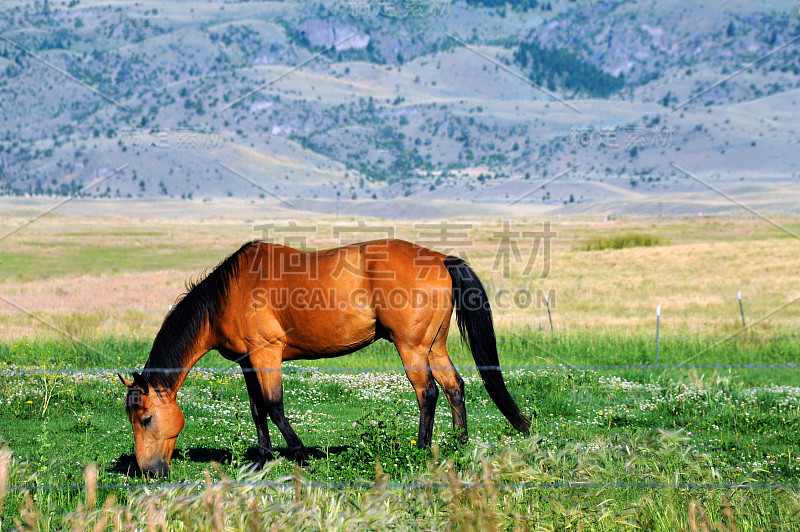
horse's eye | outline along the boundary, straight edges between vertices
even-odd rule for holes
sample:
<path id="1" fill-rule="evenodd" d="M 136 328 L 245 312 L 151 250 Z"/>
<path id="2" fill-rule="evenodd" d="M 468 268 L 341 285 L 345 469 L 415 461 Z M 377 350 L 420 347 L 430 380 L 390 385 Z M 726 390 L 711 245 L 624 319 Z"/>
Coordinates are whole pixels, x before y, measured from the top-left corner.
<path id="1" fill-rule="evenodd" d="M 142 419 L 141 424 L 143 428 L 146 428 L 151 424 L 152 420 L 152 415 Z"/>

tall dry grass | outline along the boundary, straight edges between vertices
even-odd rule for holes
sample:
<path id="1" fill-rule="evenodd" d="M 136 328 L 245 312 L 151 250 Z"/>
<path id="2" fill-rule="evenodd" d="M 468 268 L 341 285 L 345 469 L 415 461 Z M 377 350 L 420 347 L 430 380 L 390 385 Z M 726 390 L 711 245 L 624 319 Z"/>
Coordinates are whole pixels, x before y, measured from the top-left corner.
<path id="1" fill-rule="evenodd" d="M 790 517 L 800 512 L 800 502 L 795 494 L 778 490 L 688 489 L 683 482 L 713 483 L 719 479 L 709 458 L 690 451 L 684 434 L 658 431 L 635 437 L 618 436 L 594 442 L 566 444 L 555 451 L 536 437 L 517 448 L 506 447 L 494 455 L 478 448 L 467 465 L 440 459 L 435 449 L 426 472 L 397 483 L 389 481 L 376 461 L 375 478 L 361 485 L 333 485 L 308 483 L 299 468 L 293 475 L 274 478 L 275 461 L 259 473 L 241 469 L 233 478 L 224 476 L 220 482 L 212 482 L 209 473 L 203 485 L 158 488 L 157 484 L 132 492 L 120 503 L 112 493 L 101 502 L 95 467 L 86 467 L 84 492 L 76 508 L 59 526 L 69 530 L 199 530 L 203 531 L 308 530 L 650 530 L 734 531 L 792 528 Z M 56 525 L 48 515 L 48 509 L 37 506 L 29 492 L 21 493 L 20 514 L 12 525 L 20 530 L 42 530 Z M 25 466 L 6 448 L 0 455 L 0 504 L 9 497 L 9 481 L 18 482 L 26 477 Z M 604 483 L 608 485 L 579 486 L 573 483 Z M 635 486 L 643 483 L 663 486 L 659 488 Z"/>

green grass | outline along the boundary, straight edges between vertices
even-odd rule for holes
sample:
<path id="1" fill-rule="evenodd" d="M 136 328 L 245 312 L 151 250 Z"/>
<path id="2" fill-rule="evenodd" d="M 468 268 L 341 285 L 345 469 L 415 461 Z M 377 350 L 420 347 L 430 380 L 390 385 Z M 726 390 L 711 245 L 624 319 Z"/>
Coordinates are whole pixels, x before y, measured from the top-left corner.
<path id="1" fill-rule="evenodd" d="M 48 249 L 47 253 L 17 252 L 3 253 L 3 260 L 0 264 L 0 281 L 12 280 L 19 282 L 40 278 L 48 278 L 69 275 L 113 273 L 134 271 L 138 272 L 155 271 L 188 264 L 197 265 L 204 265 L 214 264 L 220 260 L 221 253 L 205 248 L 182 248 L 177 250 L 169 245 L 160 246 L 151 244 L 123 247 L 113 244 L 106 246 L 99 245 L 85 246 L 78 243 L 60 243 Z"/>
<path id="2" fill-rule="evenodd" d="M 481 474 L 482 460 L 507 461 L 510 453 L 535 470 L 546 456 L 562 456 L 540 481 L 581 481 L 590 470 L 592 482 L 695 482 L 800 484 L 797 450 L 800 439 L 800 394 L 798 369 L 742 369 L 599 370 L 560 368 L 506 371 L 508 388 L 525 412 L 536 413 L 531 437 L 516 433 L 492 404 L 475 371 L 465 370 L 470 443 L 460 446 L 450 432 L 450 411 L 443 394 L 438 403 L 434 439 L 439 453 L 414 447 L 418 418 L 416 401 L 391 344 L 380 342 L 359 353 L 338 359 L 288 364 L 284 379 L 286 411 L 302 440 L 318 454 L 301 473 L 303 480 L 317 483 L 374 480 L 377 462 L 387 480 L 433 479 L 447 461 L 458 478 Z M 111 369 L 102 375 L 6 375 L 0 397 L 0 435 L 26 468 L 10 481 L 38 485 L 82 484 L 85 464 L 96 463 L 98 484 L 145 483 L 124 473 L 132 462 L 133 434 L 124 415 L 124 390 Z M 170 482 L 201 481 L 208 470 L 211 479 L 237 477 L 254 456 L 255 432 L 241 375 L 214 370 L 191 372 L 178 398 L 187 420 L 173 457 Z M 759 517 L 737 515 L 739 530 L 756 529 L 746 523 L 779 522 L 789 502 L 767 509 L 790 494 L 759 490 L 737 492 L 645 489 L 571 489 L 566 494 L 531 488 L 512 496 L 502 487 L 496 510 L 504 515 L 529 515 L 550 498 L 582 509 L 580 520 L 598 530 L 606 526 L 593 506 L 612 496 L 614 515 L 625 522 L 642 523 L 641 519 L 686 519 L 690 499 L 721 502 L 723 496 L 739 498 L 739 508 L 761 508 Z M 653 339 L 563 338 L 528 333 L 500 338 L 501 363 L 510 367 L 553 363 L 597 365 L 652 363 Z M 83 346 L 60 341 L 0 344 L 1 368 L 141 368 L 150 343 L 108 338 Z M 663 338 L 661 363 L 680 363 L 706 348 L 699 362 L 742 363 L 796 362 L 800 338 L 788 336 L 769 339 L 738 339 L 718 344 L 702 338 Z M 78 490 L 35 491 L 32 502 L 52 526 L 62 526 L 65 515 L 76 509 L 85 496 Z M 619 445 L 643 446 L 641 453 L 661 456 L 656 464 L 645 460 L 637 471 L 626 467 Z M 260 479 L 282 480 L 295 474 L 294 463 L 278 459 Z M 25 505 L 20 492 L 12 492 L 5 502 L 3 525 Z M 461 368 L 474 363 L 459 342 L 450 342 L 450 354 Z M 679 434 L 677 446 L 650 445 L 658 430 Z M 212 352 L 198 365 L 222 370 L 231 364 Z M 291 370 L 309 366 L 354 368 L 348 373 Z M 503 482 L 513 480 L 516 465 L 507 463 L 496 473 Z M 437 510 L 441 519 L 466 518 L 457 507 Z M 118 503 L 137 505 L 137 496 L 126 491 L 115 491 Z M 279 451 L 285 447 L 279 432 L 271 426 L 272 440 Z M 600 455 L 583 455 L 577 449 L 602 449 Z M 324 497 L 357 497 L 326 490 Z M 392 367 L 392 371 L 357 371 L 376 367 Z M 100 504 L 112 490 L 100 490 Z M 562 525 L 577 517 L 563 514 Z"/>
<path id="3" fill-rule="evenodd" d="M 629 234 L 607 236 L 598 236 L 585 241 L 581 249 L 585 251 L 596 251 L 610 249 L 616 250 L 635 247 L 645 247 L 656 246 L 661 243 L 661 239 L 657 236 L 637 233 L 631 233 Z"/>

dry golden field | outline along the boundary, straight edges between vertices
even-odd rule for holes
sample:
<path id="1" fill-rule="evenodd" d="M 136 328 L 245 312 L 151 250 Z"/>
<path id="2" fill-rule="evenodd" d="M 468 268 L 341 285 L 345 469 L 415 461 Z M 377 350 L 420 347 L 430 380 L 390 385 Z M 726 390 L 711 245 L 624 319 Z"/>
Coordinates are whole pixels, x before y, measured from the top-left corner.
<path id="1" fill-rule="evenodd" d="M 126 218 L 104 215 L 96 217 L 66 214 L 44 217 L 4 240 L 0 269 L 0 339 L 59 335 L 44 321 L 78 337 L 115 336 L 152 337 L 170 305 L 182 291 L 184 282 L 214 265 L 243 242 L 262 236 L 258 225 L 270 223 L 284 229 L 296 222 L 297 228 L 274 234 L 277 241 L 318 249 L 391 235 L 466 256 L 495 295 L 495 315 L 499 327 L 549 329 L 544 294 L 550 294 L 553 319 L 557 332 L 576 334 L 649 334 L 654 329 L 656 306 L 662 307 L 662 334 L 727 335 L 741 326 L 736 291 L 742 291 L 748 324 L 768 315 L 754 329 L 778 332 L 794 329 L 800 320 L 800 279 L 800 242 L 785 232 L 757 218 L 707 217 L 626 217 L 610 220 L 599 217 L 550 218 L 551 229 L 549 269 L 545 266 L 545 238 L 535 252 L 535 237 L 524 232 L 542 231 L 545 218 L 460 218 L 422 222 L 304 217 L 286 219 L 219 217 L 200 220 L 171 218 L 163 212 L 154 217 Z M 16 210 L 0 218 L 3 235 L 29 220 L 36 211 Z M 633 234 L 648 245 L 586 251 L 587 247 L 609 246 L 602 239 L 617 238 L 630 246 Z M 800 233 L 799 219 L 775 219 L 789 232 Z"/>

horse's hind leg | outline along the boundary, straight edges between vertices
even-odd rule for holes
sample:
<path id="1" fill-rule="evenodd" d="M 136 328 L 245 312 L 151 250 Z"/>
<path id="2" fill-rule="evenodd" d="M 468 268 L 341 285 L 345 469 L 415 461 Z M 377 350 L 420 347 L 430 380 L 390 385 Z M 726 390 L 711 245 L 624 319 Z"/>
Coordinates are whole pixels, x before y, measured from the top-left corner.
<path id="1" fill-rule="evenodd" d="M 400 343 L 395 343 L 405 368 L 406 373 L 416 393 L 420 410 L 420 418 L 417 445 L 420 448 L 428 447 L 431 443 L 435 410 L 439 392 L 428 365 L 428 346 L 413 346 Z"/>
<path id="2" fill-rule="evenodd" d="M 446 344 L 447 330 L 442 334 L 438 335 L 430 351 L 429 361 L 434 379 L 441 385 L 451 406 L 452 415 L 454 428 L 458 429 L 462 440 L 466 442 L 468 435 L 467 428 L 464 386 L 464 381 L 458 373 L 447 353 Z"/>

